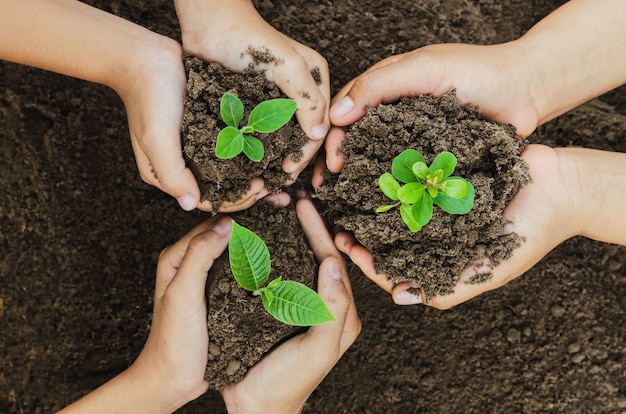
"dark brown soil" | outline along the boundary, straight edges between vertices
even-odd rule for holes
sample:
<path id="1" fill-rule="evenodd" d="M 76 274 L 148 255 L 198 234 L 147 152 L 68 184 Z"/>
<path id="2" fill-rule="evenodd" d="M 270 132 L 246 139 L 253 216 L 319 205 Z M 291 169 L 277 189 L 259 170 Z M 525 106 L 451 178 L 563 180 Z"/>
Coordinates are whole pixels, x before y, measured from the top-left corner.
<path id="1" fill-rule="evenodd" d="M 230 269 L 228 254 L 224 254 L 216 260 L 209 274 L 211 281 L 208 295 L 209 311 L 209 359 L 206 376 L 211 388 L 220 390 L 230 383 L 240 380 L 248 369 L 254 365 L 276 343 L 301 330 L 278 322 L 265 311 L 260 297 L 255 297 L 237 284 Z M 276 209 L 271 204 L 260 202 L 245 212 L 231 215 L 236 222 L 253 231 L 266 242 L 273 264 L 268 282 L 278 277 L 303 283 L 312 288 L 316 288 L 317 265 L 313 254 L 299 225 L 293 205 L 282 209 Z"/>
<path id="2" fill-rule="evenodd" d="M 141 182 L 134 162 L 122 103 L 111 89 L 8 63 L 0 63 L 0 251 L 0 413 L 49 413 L 87 393 L 125 369 L 136 357 L 146 341 L 151 317 L 155 267 L 160 250 L 178 239 L 207 215 L 181 211 L 175 200 Z M 626 411 L 626 249 L 577 237 L 561 245 L 521 278 L 446 312 L 420 306 L 399 307 L 381 290 L 352 268 L 353 290 L 363 325 L 362 335 L 308 400 L 305 413 L 622 413 Z M 336 1 L 302 2 L 262 0 L 255 2 L 262 14 L 279 30 L 319 51 L 330 63 L 333 92 L 379 59 L 434 42 L 494 43 L 514 39 L 564 1 L 560 0 L 510 0 Z M 539 128 L 529 141 L 555 146 L 572 145 L 626 152 L 626 89 L 622 87 Z M 172 1 L 91 1 L 95 5 L 178 39 L 179 33 Z M 212 392 L 180 410 L 184 413 L 224 413 L 219 394 Z"/>
<path id="3" fill-rule="evenodd" d="M 285 157 L 293 155 L 297 157 L 300 149 L 307 139 L 294 117 L 282 128 L 271 133 L 255 135 L 264 143 L 265 154 L 261 162 L 252 162 L 243 153 L 231 159 L 218 159 L 215 154 L 215 145 L 219 131 L 226 126 L 220 116 L 220 100 L 225 92 L 230 92 L 239 97 L 244 106 L 244 120 L 247 120 L 251 110 L 260 103 L 269 99 L 286 98 L 275 85 L 266 81 L 264 74 L 254 71 L 252 67 L 243 74 L 236 74 L 228 71 L 216 63 L 207 64 L 194 57 L 186 56 L 185 63 L 188 75 L 188 79 L 183 120 L 183 137 L 185 158 L 197 179 L 200 186 L 202 200 L 208 200 L 212 202 L 213 211 L 218 211 L 223 201 L 236 202 L 248 190 L 250 180 L 256 177 L 262 177 L 270 193 L 279 192 L 289 177 L 282 171 L 282 162 Z"/>
<path id="4" fill-rule="evenodd" d="M 407 281 L 423 289 L 427 298 L 452 292 L 461 271 L 487 256 L 494 266 L 511 255 L 520 242 L 516 234 L 501 234 L 505 223 L 502 218 L 504 209 L 520 188 L 529 182 L 528 166 L 520 157 L 525 141 L 516 136 L 513 129 L 481 119 L 477 110 L 469 106 L 461 106 L 452 93 L 440 98 L 429 96 L 406 98 L 395 104 L 385 105 L 369 110 L 367 115 L 348 129 L 341 149 L 346 160 L 341 174 L 330 179 L 328 185 L 319 190 L 319 197 L 328 202 L 328 219 L 349 231 L 373 254 L 377 273 L 385 274 L 396 283 Z M 450 215 L 435 206 L 431 222 L 417 233 L 411 232 L 404 223 L 397 208 L 385 213 L 375 214 L 376 207 L 392 203 L 378 188 L 378 179 L 384 172 L 390 172 L 393 159 L 405 149 L 414 149 L 420 152 L 429 164 L 442 150 L 455 154 L 458 162 L 454 175 L 461 176 L 473 184 L 476 193 L 474 207 L 467 215 Z M 471 277 L 476 282 L 484 280 L 491 275 L 482 273 Z"/>

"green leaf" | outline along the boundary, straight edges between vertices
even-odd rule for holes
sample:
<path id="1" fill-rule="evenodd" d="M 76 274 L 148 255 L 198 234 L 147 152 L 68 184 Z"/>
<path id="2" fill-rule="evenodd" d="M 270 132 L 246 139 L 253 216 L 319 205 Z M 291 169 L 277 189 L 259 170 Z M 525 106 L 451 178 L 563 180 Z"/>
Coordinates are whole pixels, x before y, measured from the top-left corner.
<path id="1" fill-rule="evenodd" d="M 383 173 L 379 178 L 378 183 L 380 188 L 385 195 L 389 198 L 395 201 L 399 200 L 397 193 L 400 188 L 400 184 L 398 182 L 391 173 Z"/>
<path id="2" fill-rule="evenodd" d="M 233 158 L 242 152 L 244 148 L 244 138 L 242 132 L 232 126 L 228 126 L 220 131 L 217 138 L 215 151 L 218 158 L 225 159 Z"/>
<path id="3" fill-rule="evenodd" d="M 242 120 L 244 112 L 244 108 L 242 103 L 240 99 L 236 96 L 231 93 L 227 92 L 223 96 L 220 102 L 220 110 L 221 116 L 225 123 L 230 126 L 237 128 Z"/>
<path id="4" fill-rule="evenodd" d="M 441 182 L 443 188 L 442 193 L 449 197 L 456 198 L 462 198 L 466 196 L 469 187 L 469 183 L 464 179 L 460 177 L 450 177 Z"/>
<path id="5" fill-rule="evenodd" d="M 402 204 L 400 208 L 401 217 L 407 226 L 412 232 L 416 232 L 420 231 L 422 227 L 413 217 L 411 210 L 411 205 L 406 204 Z"/>
<path id="6" fill-rule="evenodd" d="M 414 182 L 406 184 L 399 189 L 397 193 L 398 197 L 402 203 L 413 204 L 419 202 L 422 198 L 424 194 L 425 190 L 424 185 L 418 182 Z"/>
<path id="7" fill-rule="evenodd" d="M 412 171 L 415 176 L 419 179 L 421 180 L 425 180 L 429 172 L 429 169 L 427 165 L 423 162 L 416 162 L 412 167 Z"/>
<path id="8" fill-rule="evenodd" d="M 229 245 L 229 256 L 230 266 L 234 276 L 239 285 L 245 289 L 254 292 L 261 288 L 268 278 L 270 273 L 270 254 L 264 241 L 254 233 L 248 229 L 240 225 L 233 220 L 232 223 L 232 230 Z"/>
<path id="9" fill-rule="evenodd" d="M 470 211 L 474 204 L 475 190 L 472 184 L 468 182 L 468 186 L 467 193 L 464 198 L 453 198 L 441 193 L 432 201 L 441 207 L 445 212 L 452 214 L 465 214 Z"/>
<path id="10" fill-rule="evenodd" d="M 255 162 L 261 161 L 264 155 L 264 149 L 263 144 L 260 139 L 249 135 L 243 135 L 244 139 L 244 145 L 243 150 L 249 159 Z"/>
<path id="11" fill-rule="evenodd" d="M 397 204 L 388 205 L 384 205 L 379 207 L 374 211 L 377 213 L 382 213 L 390 210 L 400 205 L 400 203 L 395 203 Z"/>
<path id="12" fill-rule="evenodd" d="M 284 281 L 275 289 L 268 289 L 261 293 L 263 304 L 266 310 L 276 319 L 286 324 L 297 326 L 307 326 L 318 325 L 327 322 L 336 320 L 320 297 L 315 291 L 300 283 L 292 281 Z M 272 299 L 270 302 L 268 293 L 272 295 Z"/>
<path id="13" fill-rule="evenodd" d="M 431 220 L 433 212 L 433 199 L 426 193 L 419 202 L 414 204 L 411 210 L 411 215 L 416 222 L 421 226 L 425 226 Z"/>
<path id="14" fill-rule="evenodd" d="M 267 133 L 277 130 L 289 121 L 297 109 L 297 104 L 294 100 L 288 99 L 275 99 L 262 102 L 252 110 L 249 119 L 248 126 L 252 126 L 256 132 Z"/>
<path id="15" fill-rule="evenodd" d="M 433 198 L 434 198 L 438 195 L 439 191 L 437 188 L 433 187 L 428 187 L 428 194 Z"/>
<path id="16" fill-rule="evenodd" d="M 413 182 L 417 182 L 418 180 L 412 170 L 413 165 L 418 162 L 425 162 L 424 158 L 418 151 L 411 149 L 405 150 L 395 157 L 392 163 L 392 174 L 400 181 L 406 183 Z"/>
<path id="17" fill-rule="evenodd" d="M 444 151 L 437 155 L 433 161 L 429 168 L 431 175 L 434 175 L 437 170 L 441 169 L 443 172 L 443 179 L 449 176 L 453 173 L 457 163 L 456 157 L 450 152 Z"/>

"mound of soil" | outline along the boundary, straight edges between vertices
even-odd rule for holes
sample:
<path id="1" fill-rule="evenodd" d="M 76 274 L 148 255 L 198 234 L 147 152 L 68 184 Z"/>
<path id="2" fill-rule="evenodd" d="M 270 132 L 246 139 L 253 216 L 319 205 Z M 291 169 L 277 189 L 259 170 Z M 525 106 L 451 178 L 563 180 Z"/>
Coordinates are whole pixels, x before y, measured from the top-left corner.
<path id="1" fill-rule="evenodd" d="M 228 253 L 225 253 L 217 259 L 209 273 L 208 304 L 209 352 L 206 378 L 211 388 L 220 390 L 229 384 L 240 380 L 250 367 L 257 363 L 264 354 L 284 339 L 303 330 L 279 322 L 266 312 L 259 296 L 255 296 L 238 285 L 230 269 Z M 268 282 L 278 277 L 302 283 L 316 290 L 317 263 L 297 219 L 294 206 L 278 209 L 269 203 L 259 202 L 249 210 L 230 216 L 239 224 L 251 230 L 264 240 L 271 255 L 271 273 Z"/>
<path id="2" fill-rule="evenodd" d="M 502 217 L 504 209 L 520 188 L 529 182 L 528 166 L 520 155 L 526 142 L 517 136 L 512 128 L 481 119 L 477 108 L 459 105 L 454 93 L 439 98 L 430 96 L 406 98 L 395 104 L 383 105 L 369 110 L 366 116 L 347 129 L 341 150 L 345 158 L 345 164 L 340 174 L 330 178 L 330 182 L 319 190 L 318 195 L 328 202 L 328 218 L 350 232 L 374 255 L 376 272 L 386 275 L 396 283 L 408 281 L 423 288 L 427 298 L 440 294 L 451 293 L 461 271 L 486 256 L 494 266 L 511 255 L 521 242 L 516 234 L 501 234 L 505 223 Z M 392 202 L 379 190 L 378 179 L 384 172 L 390 172 L 393 159 L 405 149 L 414 149 L 421 153 L 429 164 L 443 150 L 454 154 L 458 161 L 454 174 L 468 180 L 475 188 L 475 200 L 473 209 L 466 215 L 450 215 L 435 205 L 432 220 L 417 233 L 411 232 L 404 223 L 397 208 L 384 213 L 375 213 L 376 208 Z M 478 282 L 490 277 L 489 273 L 477 273 L 471 280 Z"/>

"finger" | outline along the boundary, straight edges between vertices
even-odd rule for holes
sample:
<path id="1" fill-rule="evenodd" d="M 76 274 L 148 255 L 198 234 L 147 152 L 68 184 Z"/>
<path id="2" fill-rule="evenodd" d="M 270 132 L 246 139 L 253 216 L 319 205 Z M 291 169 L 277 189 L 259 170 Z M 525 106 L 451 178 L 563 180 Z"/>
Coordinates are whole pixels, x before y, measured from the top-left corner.
<path id="1" fill-rule="evenodd" d="M 313 169 L 311 185 L 312 184 L 313 189 L 317 190 L 323 185 L 325 176 L 326 166 L 326 160 L 325 151 L 323 150 L 317 154 Z"/>
<path id="2" fill-rule="evenodd" d="M 296 176 L 306 168 L 311 160 L 322 146 L 324 144 L 324 140 L 308 140 L 300 149 L 300 154 L 289 154 L 284 160 L 282 166 L 283 171 L 293 176 Z"/>
<path id="3" fill-rule="evenodd" d="M 363 273 L 367 277 L 384 290 L 391 294 L 394 284 L 385 274 L 378 274 L 375 270 L 373 257 L 370 252 L 361 245 L 357 243 L 354 237 L 350 234 L 346 232 L 340 232 L 335 235 L 334 243 L 339 250 L 349 256 L 351 260 Z"/>
<path id="4" fill-rule="evenodd" d="M 174 296 L 173 303 L 205 304 L 205 289 L 208 273 L 214 262 L 225 250 L 228 244 L 232 220 L 228 217 L 220 217 L 211 228 L 195 236 L 190 240 L 185 254 L 178 270 L 166 290 L 168 294 Z"/>
<path id="5" fill-rule="evenodd" d="M 328 170 L 334 173 L 339 173 L 343 168 L 345 161 L 343 154 L 341 151 L 341 145 L 345 137 L 345 133 L 343 129 L 338 127 L 332 127 L 329 132 L 325 141 L 326 163 Z"/>
<path id="6" fill-rule="evenodd" d="M 224 202 L 220 207 L 219 212 L 228 213 L 245 210 L 249 208 L 259 200 L 268 195 L 269 193 L 262 178 L 253 178 L 250 183 L 250 189 L 243 195 L 239 201 L 235 202 Z"/>
<path id="7" fill-rule="evenodd" d="M 167 287 L 178 270 L 188 248 L 189 242 L 196 236 L 206 231 L 214 226 L 221 216 L 216 216 L 202 222 L 196 226 L 178 241 L 172 245 L 164 249 L 160 254 L 157 267 L 157 276 L 155 292 L 155 298 L 161 298 L 164 294 Z"/>
<path id="8" fill-rule="evenodd" d="M 341 260 L 341 256 L 337 250 L 322 218 L 311 200 L 307 199 L 300 199 L 296 204 L 296 213 L 304 232 L 311 247 L 315 254 L 317 261 L 321 263 L 326 257 L 333 256 Z"/>
<path id="9" fill-rule="evenodd" d="M 153 136 L 149 133 L 144 136 L 142 143 L 134 136 L 131 141 L 140 175 L 143 181 L 160 189 L 175 198 L 183 210 L 190 211 L 196 207 L 200 199 L 200 191 L 196 180 L 191 170 L 187 167 L 182 155 L 179 133 L 177 131 L 175 138 L 159 136 Z"/>
<path id="10" fill-rule="evenodd" d="M 280 192 L 275 194 L 271 194 L 263 198 L 261 201 L 271 203 L 274 207 L 279 208 L 283 208 L 288 206 L 291 202 L 291 198 L 289 194 L 285 192 Z"/>

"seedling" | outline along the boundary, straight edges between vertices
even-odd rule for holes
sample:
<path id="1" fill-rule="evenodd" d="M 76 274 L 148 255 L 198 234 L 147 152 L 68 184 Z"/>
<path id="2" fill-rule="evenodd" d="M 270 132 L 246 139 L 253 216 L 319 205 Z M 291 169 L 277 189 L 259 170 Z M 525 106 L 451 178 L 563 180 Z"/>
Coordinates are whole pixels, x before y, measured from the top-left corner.
<path id="1" fill-rule="evenodd" d="M 443 210 L 451 214 L 467 214 L 474 205 L 475 190 L 471 183 L 461 177 L 451 176 L 457 164 L 457 159 L 452 153 L 444 151 L 437 155 L 429 167 L 421 153 L 415 150 L 407 149 L 398 155 L 392 162 L 392 172 L 381 175 L 378 181 L 380 188 L 387 197 L 396 202 L 392 204 L 382 206 L 376 209 L 377 213 L 385 212 L 399 206 L 401 217 L 412 232 L 417 232 L 431 220 L 433 212 L 433 204 L 440 206 Z"/>
<path id="2" fill-rule="evenodd" d="M 296 111 L 297 105 L 295 101 L 290 99 L 274 99 L 262 102 L 251 111 L 247 124 L 239 129 L 244 113 L 244 106 L 240 99 L 231 93 L 227 92 L 222 97 L 220 104 L 220 114 L 227 126 L 219 132 L 216 143 L 216 157 L 223 159 L 229 159 L 235 157 L 243 151 L 249 159 L 257 163 L 264 157 L 264 149 L 262 141 L 251 134 L 255 132 L 260 133 L 267 133 L 272 132 L 280 128 L 288 122 Z"/>
<path id="3" fill-rule="evenodd" d="M 280 277 L 273 280 L 263 288 L 269 277 L 271 265 L 269 251 L 264 241 L 253 232 L 233 221 L 232 226 L 232 231 L 229 243 L 229 257 L 231 270 L 238 284 L 243 288 L 251 292 L 256 296 L 261 296 L 262 302 L 266 310 L 276 319 L 286 324 L 297 326 L 310 326 L 336 320 L 317 293 L 305 285 L 298 282 L 285 280 Z"/>

